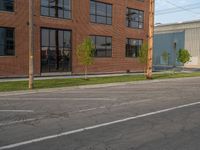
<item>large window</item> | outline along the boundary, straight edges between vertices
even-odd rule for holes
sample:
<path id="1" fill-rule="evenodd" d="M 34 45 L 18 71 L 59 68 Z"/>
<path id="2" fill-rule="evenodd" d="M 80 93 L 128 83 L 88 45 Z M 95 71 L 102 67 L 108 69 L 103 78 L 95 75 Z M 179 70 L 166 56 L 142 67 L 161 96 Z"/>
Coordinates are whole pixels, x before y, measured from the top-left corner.
<path id="1" fill-rule="evenodd" d="M 95 45 L 95 52 L 94 56 L 97 57 L 112 57 L 112 39 L 111 37 L 101 36 L 91 36 L 92 39 Z"/>
<path id="2" fill-rule="evenodd" d="M 0 56 L 11 56 L 15 55 L 14 42 L 14 29 L 12 28 L 1 28 L 0 26 Z"/>
<path id="3" fill-rule="evenodd" d="M 126 21 L 126 23 L 128 27 L 142 29 L 144 25 L 144 11 L 139 10 L 135 9 L 127 8 Z"/>
<path id="4" fill-rule="evenodd" d="M 71 0 L 41 0 L 41 14 L 42 16 L 46 16 L 58 18 L 71 19 Z"/>
<path id="5" fill-rule="evenodd" d="M 142 40 L 134 39 L 129 39 L 128 37 L 126 45 L 126 57 L 138 57 L 139 55 L 139 51 L 143 42 Z"/>
<path id="6" fill-rule="evenodd" d="M 71 31 L 56 29 L 41 28 L 41 66 L 42 72 L 46 72 L 65 71 L 70 71 L 71 69 L 71 53 L 72 49 L 71 42 Z"/>
<path id="7" fill-rule="evenodd" d="M 12 11 L 10 12 L 14 11 L 14 0 L 0 0 L 0 11 Z"/>
<path id="8" fill-rule="evenodd" d="M 90 0 L 90 14 L 91 22 L 103 24 L 106 24 L 111 25 L 112 23 L 112 6 L 111 4 L 101 3 L 103 2 L 98 2 L 94 0 Z"/>

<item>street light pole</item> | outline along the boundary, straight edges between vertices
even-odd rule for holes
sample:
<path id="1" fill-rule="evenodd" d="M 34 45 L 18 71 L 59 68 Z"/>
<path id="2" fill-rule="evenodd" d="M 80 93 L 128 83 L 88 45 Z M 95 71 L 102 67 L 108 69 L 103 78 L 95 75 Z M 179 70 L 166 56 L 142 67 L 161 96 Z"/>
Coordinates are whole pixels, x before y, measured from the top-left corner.
<path id="1" fill-rule="evenodd" d="M 149 8 L 149 27 L 148 42 L 148 54 L 147 69 L 147 79 L 152 79 L 152 75 L 153 61 L 153 43 L 154 27 L 154 16 L 155 12 L 154 14 L 155 10 L 155 0 L 148 0 L 150 1 Z"/>
<path id="2" fill-rule="evenodd" d="M 34 0 L 29 0 L 29 89 L 33 89 L 34 72 L 34 34 L 33 36 L 34 32 L 34 24 L 33 20 L 34 8 Z"/>

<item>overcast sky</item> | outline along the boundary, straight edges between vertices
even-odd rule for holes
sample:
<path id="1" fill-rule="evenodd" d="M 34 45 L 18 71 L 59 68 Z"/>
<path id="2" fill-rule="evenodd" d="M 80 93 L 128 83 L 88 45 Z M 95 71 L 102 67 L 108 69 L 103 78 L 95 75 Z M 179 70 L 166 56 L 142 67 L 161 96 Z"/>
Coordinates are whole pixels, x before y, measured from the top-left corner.
<path id="1" fill-rule="evenodd" d="M 180 22 L 194 20 L 200 19 L 200 0 L 155 0 L 156 2 L 156 12 L 155 23 L 169 23 Z M 175 13 L 169 13 L 169 9 L 174 9 L 171 11 L 175 11 Z M 181 7 L 180 9 L 177 9 L 177 7 L 173 5 L 174 4 Z M 185 11 L 179 11 L 184 9 L 185 7 Z M 166 9 L 168 10 L 164 12 L 161 10 L 166 10 Z M 162 14 L 164 13 L 168 13 L 169 14 Z"/>

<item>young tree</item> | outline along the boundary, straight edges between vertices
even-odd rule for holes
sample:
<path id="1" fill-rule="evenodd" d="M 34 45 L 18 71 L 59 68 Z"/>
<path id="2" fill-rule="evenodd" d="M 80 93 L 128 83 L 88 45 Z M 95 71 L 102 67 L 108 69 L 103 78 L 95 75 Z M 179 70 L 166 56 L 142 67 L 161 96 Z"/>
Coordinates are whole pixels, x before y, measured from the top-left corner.
<path id="1" fill-rule="evenodd" d="M 80 63 L 80 64 L 84 65 L 85 75 L 85 79 L 87 79 L 88 70 L 88 66 L 93 64 L 94 48 L 95 47 L 92 40 L 91 41 L 91 37 L 90 39 L 89 37 L 85 39 L 77 48 L 77 52 L 76 52 L 78 59 Z"/>
<path id="2" fill-rule="evenodd" d="M 169 53 L 166 51 L 165 50 L 162 54 L 162 58 L 165 64 L 163 65 L 168 65 L 169 57 Z"/>
<path id="3" fill-rule="evenodd" d="M 147 70 L 148 56 L 148 44 L 147 43 L 143 43 L 140 49 L 139 54 L 139 59 L 140 63 L 141 63 L 145 65 L 144 69 L 144 73 L 147 78 L 147 73 L 146 75 Z"/>
<path id="4" fill-rule="evenodd" d="M 162 59 L 164 62 L 164 66 L 165 64 L 164 69 L 167 70 L 167 67 L 169 59 L 169 53 L 165 50 L 162 54 Z"/>
<path id="5" fill-rule="evenodd" d="M 191 56 L 188 50 L 184 49 L 180 49 L 178 52 L 178 58 L 177 58 L 179 62 L 183 63 L 183 65 L 191 60 L 190 59 Z"/>

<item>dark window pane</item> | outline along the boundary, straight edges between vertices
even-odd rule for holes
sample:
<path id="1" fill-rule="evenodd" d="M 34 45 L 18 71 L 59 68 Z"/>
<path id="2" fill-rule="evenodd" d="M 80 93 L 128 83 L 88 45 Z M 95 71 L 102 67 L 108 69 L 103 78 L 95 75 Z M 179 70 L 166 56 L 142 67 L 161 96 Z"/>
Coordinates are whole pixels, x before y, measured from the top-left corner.
<path id="1" fill-rule="evenodd" d="M 127 39 L 126 50 L 126 57 L 138 57 L 139 55 L 139 51 L 141 47 L 142 43 L 142 40 L 132 39 Z"/>
<path id="2" fill-rule="evenodd" d="M 64 18 L 68 19 L 71 18 L 71 11 L 64 11 Z"/>
<path id="3" fill-rule="evenodd" d="M 107 5 L 107 15 L 108 17 L 112 17 L 112 5 Z"/>
<path id="4" fill-rule="evenodd" d="M 64 32 L 62 31 L 58 31 L 58 37 L 59 47 L 64 47 Z"/>
<path id="5" fill-rule="evenodd" d="M 49 9 L 46 7 L 42 7 L 41 10 L 41 14 L 45 16 L 48 16 L 49 14 Z"/>
<path id="6" fill-rule="evenodd" d="M 106 5 L 102 3 L 96 3 L 96 13 L 101 16 L 106 16 Z"/>
<path id="7" fill-rule="evenodd" d="M 50 38 L 50 42 L 49 45 L 53 47 L 57 46 L 56 45 L 56 30 L 50 30 L 50 36 L 49 34 Z"/>
<path id="8" fill-rule="evenodd" d="M 137 28 L 143 28 L 144 16 L 144 12 L 140 10 L 132 9 L 128 8 L 127 11 L 126 23 L 128 27 Z"/>
<path id="9" fill-rule="evenodd" d="M 0 10 L 7 11 L 14 11 L 14 0 L 0 0 Z"/>
<path id="10" fill-rule="evenodd" d="M 64 10 L 71 10 L 71 0 L 64 0 Z"/>
<path id="11" fill-rule="evenodd" d="M 94 15 L 89 15 L 91 16 L 90 19 L 91 17 L 91 22 L 96 22 L 96 16 Z"/>
<path id="12" fill-rule="evenodd" d="M 112 18 L 108 18 L 107 16 L 107 24 L 111 25 L 112 23 Z"/>
<path id="13" fill-rule="evenodd" d="M 42 72 L 46 72 L 65 71 L 71 71 L 71 32 L 66 30 L 52 29 L 47 29 L 42 28 L 41 31 L 41 66 Z"/>
<path id="14" fill-rule="evenodd" d="M 49 30 L 45 29 L 43 29 L 42 32 L 42 46 L 48 46 L 49 44 Z"/>
<path id="15" fill-rule="evenodd" d="M 49 0 L 41 0 L 41 6 L 45 7 L 49 7 Z"/>
<path id="16" fill-rule="evenodd" d="M 97 17 L 97 21 L 95 22 L 99 23 L 106 24 L 106 17 L 98 16 Z"/>
<path id="17" fill-rule="evenodd" d="M 111 25 L 112 23 L 112 5 L 103 3 L 101 2 L 96 2 L 98 1 L 91 0 L 90 3 L 90 12 L 91 22 L 99 23 L 102 24 L 106 24 Z"/>
<path id="18" fill-rule="evenodd" d="M 15 48 L 14 41 L 14 29 L 8 28 L 0 28 L 0 56 L 10 56 L 15 55 L 15 53 L 14 46 Z"/>
<path id="19" fill-rule="evenodd" d="M 62 18 L 63 18 L 64 13 L 63 4 L 63 0 L 58 0 L 58 4 L 57 9 L 58 13 L 57 11 L 58 15 L 57 17 Z"/>
<path id="20" fill-rule="evenodd" d="M 107 37 L 106 42 L 107 49 L 112 49 L 112 38 L 111 37 Z"/>
<path id="21" fill-rule="evenodd" d="M 90 14 L 96 14 L 95 3 L 96 2 L 92 1 L 90 3 Z"/>
<path id="22" fill-rule="evenodd" d="M 67 31 L 64 31 L 64 47 L 68 48 L 71 47 L 71 32 Z"/>
<path id="23" fill-rule="evenodd" d="M 91 36 L 91 38 L 93 41 L 95 45 L 95 57 L 111 57 L 112 55 L 112 39 L 111 37 L 99 36 Z"/>
<path id="24" fill-rule="evenodd" d="M 49 5 L 50 8 L 49 12 L 50 10 L 50 16 L 52 17 L 56 17 L 56 0 L 50 0 L 49 3 L 50 7 Z"/>
<path id="25" fill-rule="evenodd" d="M 41 0 L 41 15 L 46 16 L 54 17 L 58 18 L 62 18 L 69 19 L 71 18 L 71 0 Z"/>

